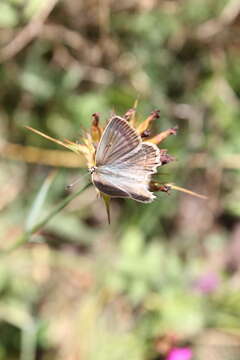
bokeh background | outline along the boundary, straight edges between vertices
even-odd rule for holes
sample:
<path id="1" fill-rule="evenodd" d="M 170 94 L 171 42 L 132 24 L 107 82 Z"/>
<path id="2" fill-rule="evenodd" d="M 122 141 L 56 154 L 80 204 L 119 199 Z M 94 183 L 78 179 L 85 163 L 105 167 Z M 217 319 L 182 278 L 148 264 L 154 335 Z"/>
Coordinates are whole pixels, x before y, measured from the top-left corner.
<path id="1" fill-rule="evenodd" d="M 0 0 L 0 223 L 0 359 L 43 360 L 120 360 L 124 359 L 139 360 L 240 360 L 240 154 L 240 0 L 86 0 Z M 67 196 L 66 186 L 86 171 L 82 169 L 76 155 L 26 130 L 23 126 L 29 125 L 57 138 L 78 141 L 91 124 L 91 115 L 98 111 L 104 124 L 113 110 L 122 116 L 139 98 L 138 119 L 143 121 L 153 109 L 161 109 L 161 118 L 154 123 L 153 133 L 178 125 L 178 134 L 165 140 L 163 145 L 177 160 L 160 169 L 159 179 L 162 183 L 171 182 L 208 196 L 207 201 L 172 191 L 170 195 L 160 193 L 154 203 L 146 205 L 129 200 L 116 199 L 112 203 L 112 224 L 107 226 L 105 210 L 93 187 L 88 188 L 26 243 L 6 255 L 3 251 L 15 245 L 33 221 L 38 221 Z"/>

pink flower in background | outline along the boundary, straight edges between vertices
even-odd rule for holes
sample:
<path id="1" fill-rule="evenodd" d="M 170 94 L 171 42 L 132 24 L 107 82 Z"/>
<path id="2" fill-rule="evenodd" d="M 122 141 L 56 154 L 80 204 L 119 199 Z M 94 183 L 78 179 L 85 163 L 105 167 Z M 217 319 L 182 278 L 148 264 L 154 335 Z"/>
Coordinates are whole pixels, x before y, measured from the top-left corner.
<path id="1" fill-rule="evenodd" d="M 192 358 L 192 350 L 188 348 L 173 348 L 168 355 L 166 359 L 167 360 L 191 360 Z"/>
<path id="2" fill-rule="evenodd" d="M 219 277 L 216 273 L 212 272 L 211 272 L 204 274 L 200 277 L 198 279 L 195 284 L 195 288 L 200 292 L 206 294 L 213 293 L 218 288 L 219 284 Z"/>

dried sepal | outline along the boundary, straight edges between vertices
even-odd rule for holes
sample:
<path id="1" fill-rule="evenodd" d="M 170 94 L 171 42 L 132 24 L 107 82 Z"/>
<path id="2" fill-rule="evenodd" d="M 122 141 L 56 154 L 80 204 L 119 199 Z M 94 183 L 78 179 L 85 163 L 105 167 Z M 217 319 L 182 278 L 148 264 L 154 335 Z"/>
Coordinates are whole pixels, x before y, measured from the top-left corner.
<path id="1" fill-rule="evenodd" d="M 151 133 L 150 129 L 149 129 L 145 130 L 145 131 L 140 134 L 142 135 L 140 135 L 143 140 L 143 141 L 148 138 L 149 138 L 149 137 Z"/>
<path id="2" fill-rule="evenodd" d="M 136 109 L 132 108 L 130 109 L 125 113 L 123 117 L 124 117 L 124 119 L 128 121 L 131 125 L 134 123 L 135 123 Z"/>
<path id="3" fill-rule="evenodd" d="M 95 166 L 95 154 L 96 152 L 95 147 L 93 143 L 92 138 L 90 134 L 86 134 L 85 138 L 83 138 L 83 140 L 85 144 L 86 151 L 85 151 L 84 155 L 87 161 L 87 167 L 90 168 L 94 166 Z"/>
<path id="4" fill-rule="evenodd" d="M 152 112 L 148 118 L 144 121 L 137 127 L 137 131 L 140 135 L 144 133 L 146 131 L 151 127 L 152 123 L 154 120 L 159 118 L 160 116 L 160 110 L 156 110 Z"/>
<path id="5" fill-rule="evenodd" d="M 88 150 L 86 146 L 86 145 L 76 143 L 71 141 L 67 139 L 64 139 L 64 144 L 68 146 L 67 147 L 68 149 L 73 151 L 74 152 L 79 154 L 84 155 Z M 58 142 L 57 142 L 58 144 L 60 143 Z"/>
<path id="6" fill-rule="evenodd" d="M 172 190 L 176 190 L 202 199 L 206 200 L 207 198 L 207 196 L 199 194 L 190 190 L 184 188 L 170 183 L 166 184 L 163 184 L 157 181 L 152 180 L 149 187 L 151 191 L 156 192 L 160 191 L 163 192 L 169 193 Z"/>
<path id="7" fill-rule="evenodd" d="M 25 126 L 25 128 L 51 141 L 68 149 L 76 153 L 77 154 L 83 155 L 87 161 L 89 161 L 92 165 L 93 159 L 92 161 L 93 156 L 92 152 L 96 153 L 95 152 L 95 149 L 90 147 L 88 146 L 90 145 L 79 144 L 66 140 L 62 141 L 58 139 L 56 139 L 40 131 L 29 126 Z"/>
<path id="8" fill-rule="evenodd" d="M 98 143 L 100 140 L 103 130 L 100 126 L 99 123 L 100 117 L 98 113 L 93 113 L 95 114 L 92 114 L 91 134 L 92 139 L 94 143 Z"/>
<path id="9" fill-rule="evenodd" d="M 162 192 L 169 193 L 170 189 L 171 191 L 171 186 L 168 184 L 161 184 L 160 182 L 152 180 L 149 187 L 151 191 L 156 192 L 160 191 Z"/>
<path id="10" fill-rule="evenodd" d="M 152 138 L 148 139 L 148 142 L 150 142 L 154 144 L 159 144 L 169 136 L 172 135 L 176 135 L 178 129 L 177 125 L 176 127 L 171 128 L 164 131 L 160 133 Z"/>
<path id="11" fill-rule="evenodd" d="M 128 110 L 123 116 L 124 119 L 129 122 L 131 126 L 135 128 L 136 120 L 137 108 L 138 104 L 138 100 L 137 98 L 134 102 L 133 107 Z"/>
<path id="12" fill-rule="evenodd" d="M 134 102 L 132 109 L 130 109 L 131 111 L 131 116 L 129 120 L 130 125 L 135 128 L 137 119 L 137 112 L 138 102 L 139 102 L 137 98 Z"/>
<path id="13" fill-rule="evenodd" d="M 161 164 L 164 165 L 165 165 L 173 161 L 175 161 L 175 157 L 172 156 L 167 153 L 167 149 L 160 149 L 160 156 Z"/>
<path id="14" fill-rule="evenodd" d="M 200 198 L 204 200 L 207 200 L 208 198 L 207 196 L 199 194 L 190 190 L 184 188 L 179 186 L 177 186 L 173 184 L 166 184 L 168 185 L 172 188 L 171 189 L 179 191 L 196 197 Z"/>
<path id="15" fill-rule="evenodd" d="M 53 142 L 58 144 L 59 145 L 63 146 L 69 149 L 71 147 L 69 147 L 70 145 L 60 140 L 53 138 L 48 135 L 47 135 L 40 131 L 29 126 L 24 126 L 24 127 L 33 132 Z"/>

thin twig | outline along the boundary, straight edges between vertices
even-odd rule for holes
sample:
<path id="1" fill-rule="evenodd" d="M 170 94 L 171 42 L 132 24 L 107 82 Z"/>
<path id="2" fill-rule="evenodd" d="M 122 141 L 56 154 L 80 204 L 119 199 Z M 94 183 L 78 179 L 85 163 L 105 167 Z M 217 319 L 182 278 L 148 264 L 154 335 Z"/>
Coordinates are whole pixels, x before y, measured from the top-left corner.
<path id="1" fill-rule="evenodd" d="M 69 168 L 77 168 L 86 167 L 86 163 L 84 158 L 79 154 L 75 154 L 71 152 L 60 150 L 52 150 L 46 149 L 30 146 L 25 146 L 18 144 L 6 143 L 0 147 L 0 156 L 5 159 L 21 161 L 28 163 L 33 163 L 45 165 L 49 166 Z M 224 169 L 240 169 L 240 155 L 236 154 L 232 154 L 219 159 L 217 161 L 220 167 Z M 190 168 L 206 168 L 211 160 L 208 154 L 204 153 L 197 153 L 190 157 L 188 163 Z"/>
<path id="2" fill-rule="evenodd" d="M 219 16 L 216 18 L 209 20 L 198 27 L 196 31 L 197 38 L 201 40 L 207 40 L 218 34 L 224 30 L 227 26 L 231 25 L 238 16 L 240 11 L 240 1 L 238 0 L 230 0 L 223 9 Z"/>
<path id="3" fill-rule="evenodd" d="M 40 164 L 57 167 L 74 168 L 79 168 L 85 166 L 85 160 L 80 154 L 76 154 L 69 151 L 59 150 L 54 150 L 46 149 L 30 146 L 24 146 L 19 144 L 5 143 L 0 148 L 0 156 L 3 158 L 13 160 L 22 161 L 28 163 L 33 163 Z"/>
<path id="4" fill-rule="evenodd" d="M 39 12 L 33 16 L 31 20 L 16 36 L 11 42 L 1 49 L 0 58 L 0 63 L 4 62 L 15 56 L 19 52 L 31 42 L 40 32 L 44 23 L 55 6 L 59 0 L 45 0 L 43 5 Z"/>
<path id="5" fill-rule="evenodd" d="M 89 187 L 90 183 L 89 183 L 83 187 L 76 192 L 71 194 L 60 202 L 56 207 L 39 222 L 29 230 L 24 232 L 19 238 L 16 242 L 16 243 L 7 249 L 3 250 L 0 252 L 0 256 L 2 255 L 6 255 L 18 248 L 22 245 L 28 242 L 31 236 L 40 230 L 56 215 L 64 208 L 74 199 L 78 196 L 86 189 Z"/>

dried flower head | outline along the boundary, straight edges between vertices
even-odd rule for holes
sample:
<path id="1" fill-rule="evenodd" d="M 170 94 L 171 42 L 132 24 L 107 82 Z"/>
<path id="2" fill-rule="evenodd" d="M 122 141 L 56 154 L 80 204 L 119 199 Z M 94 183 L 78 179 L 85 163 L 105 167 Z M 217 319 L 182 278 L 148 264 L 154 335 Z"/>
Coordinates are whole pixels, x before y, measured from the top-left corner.
<path id="1" fill-rule="evenodd" d="M 27 126 L 28 129 L 54 142 L 67 148 L 84 157 L 86 166 L 92 175 L 96 168 L 96 154 L 104 129 L 100 124 L 100 118 L 98 113 L 94 113 L 92 116 L 92 121 L 90 131 L 85 133 L 81 140 L 81 143 L 77 143 L 66 140 L 62 141 L 53 138 L 37 130 Z M 146 142 L 150 144 L 158 145 L 170 135 L 176 135 L 177 131 L 176 127 L 168 129 L 154 136 L 151 136 L 151 128 L 154 121 L 159 118 L 160 114 L 159 110 L 154 111 L 142 122 L 139 125 L 136 120 L 136 109 L 132 108 L 127 111 L 123 118 L 127 127 L 126 121 L 128 124 L 128 129 L 132 131 L 131 129 L 135 129 L 134 132 L 142 139 L 142 143 Z M 150 191 L 160 191 L 168 193 L 171 189 L 175 189 L 195 195 L 199 195 L 171 184 L 162 184 L 155 180 L 150 178 L 147 185 Z M 174 157 L 169 155 L 166 149 L 161 149 L 159 152 L 160 160 L 158 164 L 165 165 L 174 160 Z M 102 190 L 96 189 L 97 191 L 102 197 L 104 199 L 107 210 L 109 222 L 110 221 L 109 204 L 111 193 Z M 106 143 L 106 147 L 112 145 Z M 118 195 L 114 196 L 118 198 Z"/>

